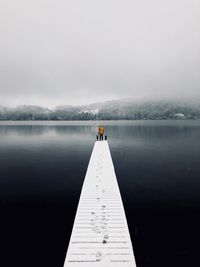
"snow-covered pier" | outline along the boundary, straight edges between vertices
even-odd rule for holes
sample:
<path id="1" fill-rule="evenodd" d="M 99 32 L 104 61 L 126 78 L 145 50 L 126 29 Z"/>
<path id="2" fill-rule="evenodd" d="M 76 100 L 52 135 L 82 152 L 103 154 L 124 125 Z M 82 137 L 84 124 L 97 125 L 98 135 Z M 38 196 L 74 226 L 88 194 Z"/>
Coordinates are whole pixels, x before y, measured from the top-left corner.
<path id="1" fill-rule="evenodd" d="M 121 267 L 136 267 L 134 255 L 123 205 L 115 173 L 109 148 L 107 141 L 96 141 L 94 147 L 89 163 L 80 198 L 72 232 L 64 265 L 64 267 L 101 266 L 108 267 L 114 266 Z"/>

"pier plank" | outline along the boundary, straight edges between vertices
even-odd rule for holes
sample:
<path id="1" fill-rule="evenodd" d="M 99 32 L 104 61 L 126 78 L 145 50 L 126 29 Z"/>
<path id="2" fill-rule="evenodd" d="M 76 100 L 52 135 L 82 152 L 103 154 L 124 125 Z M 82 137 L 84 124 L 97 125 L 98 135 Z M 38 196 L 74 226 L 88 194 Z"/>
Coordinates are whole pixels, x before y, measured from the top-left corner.
<path id="1" fill-rule="evenodd" d="M 90 266 L 94 267 L 98 266 L 105 267 L 111 267 L 115 266 L 120 267 L 136 267 L 134 255 L 131 241 L 123 205 L 117 181 L 111 156 L 107 141 L 96 141 L 93 150 L 89 163 L 82 189 L 78 206 L 72 232 L 67 252 L 66 258 L 64 263 L 64 267 L 79 267 Z"/>

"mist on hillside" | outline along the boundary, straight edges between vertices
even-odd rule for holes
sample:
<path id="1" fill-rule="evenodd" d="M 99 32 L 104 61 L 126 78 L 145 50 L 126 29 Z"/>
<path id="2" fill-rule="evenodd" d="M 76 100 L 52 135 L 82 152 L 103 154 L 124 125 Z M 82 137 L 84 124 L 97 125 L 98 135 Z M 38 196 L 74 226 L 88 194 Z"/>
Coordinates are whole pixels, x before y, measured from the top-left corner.
<path id="1" fill-rule="evenodd" d="M 145 98 L 158 99 L 200 98 L 200 2 L 196 0 L 180 0 L 160 1 L 156 0 L 132 1 L 105 0 L 99 1 L 87 0 L 83 1 L 45 0 L 24 1 L 2 0 L 0 4 L 0 16 L 1 20 L 0 31 L 1 40 L 0 45 L 0 105 L 12 107 L 20 105 L 37 105 L 52 108 L 61 105 L 80 105 L 124 98 L 132 98 L 136 100 Z"/>
<path id="2" fill-rule="evenodd" d="M 88 105 L 75 106 L 71 105 L 64 105 L 51 109 L 39 106 L 28 105 L 24 105 L 18 106 L 14 108 L 2 107 L 0 109 L 0 120 L 141 120 L 172 119 L 200 119 L 200 101 L 166 100 L 143 100 L 138 101 L 128 100 L 123 99 L 123 100 L 108 101 L 104 102 L 99 102 Z"/>

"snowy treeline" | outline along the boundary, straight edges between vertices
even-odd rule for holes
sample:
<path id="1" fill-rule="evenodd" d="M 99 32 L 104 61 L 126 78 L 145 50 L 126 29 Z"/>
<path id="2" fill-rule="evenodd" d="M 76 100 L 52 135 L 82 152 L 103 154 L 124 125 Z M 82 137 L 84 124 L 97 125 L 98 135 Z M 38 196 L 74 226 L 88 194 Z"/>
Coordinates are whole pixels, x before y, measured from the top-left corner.
<path id="1" fill-rule="evenodd" d="M 114 101 L 110 101 L 88 105 L 80 106 L 60 106 L 54 109 L 50 109 L 37 106 L 31 106 L 25 105 L 14 108 L 0 107 L 0 120 L 126 120 L 136 120 L 145 119 L 149 120 L 158 119 L 200 119 L 200 103 L 196 102 L 197 103 L 192 102 L 161 100 L 163 101 L 140 101 L 116 100 Z"/>

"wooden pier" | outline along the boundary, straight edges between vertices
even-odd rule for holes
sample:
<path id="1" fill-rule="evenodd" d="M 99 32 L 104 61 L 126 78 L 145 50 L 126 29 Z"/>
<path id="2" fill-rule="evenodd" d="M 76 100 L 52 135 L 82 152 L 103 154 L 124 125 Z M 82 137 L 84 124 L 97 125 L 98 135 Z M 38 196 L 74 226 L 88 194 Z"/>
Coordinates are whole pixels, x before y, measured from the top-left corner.
<path id="1" fill-rule="evenodd" d="M 136 265 L 131 241 L 123 205 L 114 169 L 109 147 L 107 141 L 96 141 L 93 150 L 88 167 L 81 193 L 76 215 L 70 240 L 66 257 L 64 267 L 81 267 L 85 266 L 100 267 L 136 267 Z"/>

